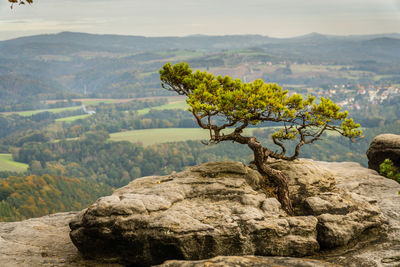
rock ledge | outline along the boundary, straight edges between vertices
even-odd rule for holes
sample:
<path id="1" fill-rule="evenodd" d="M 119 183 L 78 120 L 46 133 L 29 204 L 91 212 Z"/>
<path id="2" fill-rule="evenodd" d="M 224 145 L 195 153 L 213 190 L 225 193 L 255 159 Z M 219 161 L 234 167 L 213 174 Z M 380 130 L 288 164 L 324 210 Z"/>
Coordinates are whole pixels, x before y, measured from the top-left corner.
<path id="1" fill-rule="evenodd" d="M 252 255 L 275 256 L 296 256 L 315 255 L 321 248 L 332 248 L 345 245 L 362 234 L 367 229 L 379 227 L 381 222 L 380 212 L 373 200 L 351 193 L 336 187 L 333 173 L 306 160 L 292 162 L 280 161 L 271 163 L 273 167 L 281 170 L 289 177 L 291 193 L 298 216 L 290 217 L 282 210 L 279 202 L 267 191 L 263 189 L 262 178 L 258 172 L 238 162 L 209 163 L 193 167 L 183 172 L 161 177 L 157 176 L 140 178 L 117 190 L 110 196 L 101 198 L 86 210 L 82 211 L 70 224 L 72 241 L 86 257 L 105 257 L 122 263 L 146 266 L 161 263 L 169 259 L 196 260 L 210 258 L 221 255 L 229 256 Z"/>
<path id="2" fill-rule="evenodd" d="M 311 164 L 323 170 L 326 175 L 336 178 L 336 189 L 345 191 L 353 197 L 367 198 L 369 202 L 374 202 L 379 205 L 384 222 L 384 232 L 377 232 L 380 228 L 367 229 L 358 239 L 351 241 L 345 246 L 318 252 L 312 256 L 313 260 L 301 258 L 281 257 L 239 256 L 223 256 L 201 261 L 169 261 L 160 266 L 202 266 L 206 263 L 210 263 L 209 266 L 261 266 L 256 264 L 261 263 L 265 266 L 331 266 L 327 262 L 344 266 L 354 267 L 363 266 L 374 266 L 391 267 L 400 266 L 400 197 L 397 193 L 400 189 L 400 185 L 394 181 L 378 175 L 375 171 L 361 167 L 359 164 L 350 162 L 335 163 L 309 162 L 304 164 Z M 82 257 L 70 240 L 68 222 L 76 217 L 77 213 L 71 212 L 51 215 L 19 222 L 0 223 L 0 266 L 8 267 L 21 266 L 82 266 L 86 267 L 125 266 L 117 263 L 115 259 L 100 257 L 92 260 Z M 307 201 L 316 214 L 323 212 L 327 208 L 323 204 L 329 205 L 329 201 L 318 204 L 312 203 L 313 198 Z M 335 210 L 336 215 L 340 215 L 344 212 L 342 208 Z M 257 181 L 252 179 L 254 188 L 257 188 Z M 274 213 L 280 213 L 278 204 Z M 323 199 L 324 195 L 306 197 L 318 197 Z M 299 174 L 296 179 L 304 179 Z M 272 204 L 277 203 L 271 199 Z M 319 214 L 312 217 L 318 218 Z M 275 205 L 267 205 L 271 208 Z"/>

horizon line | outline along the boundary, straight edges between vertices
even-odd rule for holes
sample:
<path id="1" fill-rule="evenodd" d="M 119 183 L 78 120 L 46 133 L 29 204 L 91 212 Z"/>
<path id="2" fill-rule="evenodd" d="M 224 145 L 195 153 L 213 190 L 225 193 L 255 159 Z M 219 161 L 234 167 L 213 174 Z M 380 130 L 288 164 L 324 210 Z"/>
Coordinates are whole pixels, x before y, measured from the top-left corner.
<path id="1" fill-rule="evenodd" d="M 29 35 L 24 35 L 17 37 L 6 39 L 0 40 L 0 42 L 32 37 L 36 36 L 57 35 L 65 33 L 82 34 L 104 36 L 110 36 L 133 37 L 156 38 L 176 38 L 199 37 L 218 37 L 241 36 L 257 36 L 269 38 L 274 39 L 293 39 L 298 38 L 315 35 L 330 37 L 352 37 L 363 36 L 386 35 L 399 35 L 400 39 L 400 32 L 393 32 L 362 34 L 349 34 L 345 35 L 333 34 L 327 34 L 316 32 L 312 32 L 300 35 L 296 35 L 288 37 L 275 37 L 267 35 L 250 33 L 248 34 L 243 33 L 233 34 L 192 34 L 180 36 L 176 35 L 166 35 L 154 36 L 122 34 L 104 33 L 95 33 L 75 31 L 59 31 L 61 32 L 49 33 L 42 33 Z"/>

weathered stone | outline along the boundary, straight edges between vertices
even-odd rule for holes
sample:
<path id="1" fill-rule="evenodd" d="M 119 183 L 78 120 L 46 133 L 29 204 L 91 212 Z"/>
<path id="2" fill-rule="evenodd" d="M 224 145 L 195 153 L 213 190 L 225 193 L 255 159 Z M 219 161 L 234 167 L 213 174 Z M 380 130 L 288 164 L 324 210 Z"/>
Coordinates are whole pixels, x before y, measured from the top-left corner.
<path id="1" fill-rule="evenodd" d="M 275 267 L 281 266 L 279 267 L 336 267 L 340 265 L 338 265 L 318 260 L 300 258 L 280 257 L 272 257 L 240 256 L 220 256 L 210 259 L 203 260 L 197 261 L 182 261 L 174 260 L 168 261 L 156 267 L 202 267 L 206 266 L 211 267 Z"/>
<path id="2" fill-rule="evenodd" d="M 362 266 L 373 267 L 377 266 L 390 267 L 396 267 L 400 266 L 400 196 L 398 193 L 400 190 L 400 184 L 392 180 L 381 176 L 375 171 L 370 169 L 364 168 L 357 163 L 351 162 L 332 163 L 324 162 L 315 162 L 315 164 L 328 169 L 334 173 L 338 188 L 350 191 L 353 197 L 358 196 L 365 199 L 370 203 L 378 205 L 384 221 L 383 227 L 371 231 L 370 235 L 366 235 L 355 243 L 351 243 L 350 247 L 346 246 L 336 249 L 331 252 L 327 251 L 319 258 L 345 266 L 354 267 Z"/>
<path id="3" fill-rule="evenodd" d="M 306 209 L 310 215 L 318 216 L 318 241 L 322 248 L 331 248 L 346 245 L 353 239 L 361 234 L 366 230 L 375 227 L 379 227 L 382 223 L 381 213 L 377 206 L 369 203 L 366 199 L 356 195 L 343 192 L 339 193 L 334 192 L 322 193 L 314 197 L 310 197 L 305 200 L 305 205 Z"/>
<path id="4" fill-rule="evenodd" d="M 284 172 L 289 178 L 289 189 L 294 205 L 295 210 L 297 214 L 317 216 L 318 220 L 318 241 L 322 248 L 332 248 L 345 245 L 361 234 L 367 229 L 380 226 L 382 222 L 379 209 L 373 201 L 355 194 L 350 194 L 345 190 L 336 188 L 336 184 L 333 172 L 316 164 L 312 160 L 301 159 L 293 162 L 281 161 L 271 161 L 271 166 Z"/>
<path id="5" fill-rule="evenodd" d="M 129 186 L 118 190 L 117 198 L 109 198 L 109 205 L 114 207 L 114 215 L 105 207 L 92 214 L 106 214 L 104 219 L 101 215 L 84 216 L 84 211 L 77 217 L 76 213 L 62 213 L 19 222 L 0 223 L 0 266 L 10 267 L 22 266 L 119 266 L 120 256 L 113 258 L 93 253 L 97 257 L 90 259 L 82 258 L 68 236 L 68 220 L 83 221 L 94 228 L 100 223 L 104 224 L 103 232 L 109 236 L 113 234 L 113 225 L 106 226 L 109 217 L 115 217 L 116 226 L 123 228 L 126 234 L 123 239 L 115 239 L 115 247 L 126 250 L 124 238 L 128 239 L 136 233 L 133 227 L 141 220 L 133 221 L 133 217 L 157 213 L 142 209 L 147 206 L 151 209 L 160 208 L 172 201 L 170 209 L 174 207 L 174 199 L 183 199 L 177 202 L 191 201 L 183 197 L 195 190 L 190 190 L 189 177 L 181 191 L 172 188 L 158 189 L 165 194 L 163 205 L 154 204 L 151 199 L 140 203 L 133 201 L 119 206 L 117 199 L 137 199 Z M 374 266 L 391 267 L 400 266 L 400 197 L 397 193 L 400 189 L 400 185 L 394 181 L 380 176 L 374 171 L 362 167 L 358 164 L 346 162 L 340 163 L 312 162 L 316 167 L 328 169 L 334 175 L 339 191 L 308 196 L 302 203 L 309 204 L 319 220 L 319 216 L 325 215 L 329 220 L 337 215 L 351 214 L 360 210 L 357 205 L 378 204 L 385 220 L 384 227 L 367 229 L 356 239 L 341 247 L 318 252 L 312 257 L 317 260 L 323 260 L 345 266 Z M 265 195 L 262 202 L 258 198 L 261 194 L 256 182 L 251 187 L 255 194 L 246 193 L 235 198 L 234 204 L 237 208 L 232 216 L 225 216 L 221 229 L 238 227 L 240 223 L 247 220 L 251 222 L 241 229 L 256 232 L 264 231 L 278 247 L 285 246 L 285 241 L 295 248 L 296 242 L 288 237 L 295 236 L 300 242 L 302 236 L 310 232 L 312 227 L 316 227 L 317 219 L 312 216 L 286 217 L 275 198 Z M 288 258 L 243 256 L 241 257 L 220 257 L 198 262 L 178 262 L 172 261 L 164 264 L 180 264 L 176 266 L 210 266 L 330 266 L 322 262 L 301 258 Z M 221 180 L 231 191 L 238 186 L 247 190 L 252 179 L 248 174 L 233 174 L 234 179 L 226 179 L 225 174 L 217 173 L 214 179 Z M 177 222 L 176 213 L 172 213 L 168 218 L 163 219 L 159 217 L 148 230 L 150 238 L 159 231 L 162 221 L 172 223 Z M 152 182 L 157 185 L 169 183 L 183 173 L 179 173 L 170 176 L 160 177 Z M 137 180 L 143 186 L 135 189 L 139 195 L 146 192 L 145 185 L 150 181 L 146 178 Z M 162 247 L 153 247 L 152 254 L 175 253 L 171 248 L 164 251 Z M 269 221 L 263 220 L 257 223 L 261 211 L 271 216 Z M 219 239 L 220 243 L 232 246 L 232 238 Z M 181 242 L 198 243 L 201 239 L 182 238 Z M 209 209 L 211 216 L 216 213 L 211 202 L 203 209 Z M 338 233 L 347 229 L 339 224 L 340 219 L 335 221 Z M 95 236 L 96 230 L 91 238 L 98 238 L 97 247 L 101 247 L 103 236 Z M 187 216 L 193 218 L 193 205 L 186 209 Z M 203 238 L 204 244 L 214 246 L 209 238 Z M 288 224 L 291 230 L 290 235 L 279 237 L 286 234 Z M 273 249 L 273 244 L 265 244 L 268 251 Z M 356 223 L 362 220 L 362 217 L 353 218 Z M 222 198 L 214 196 L 215 202 Z M 130 250 L 141 249 L 136 247 L 130 247 Z M 256 203 L 260 204 L 258 208 L 253 207 Z M 243 185 L 239 180 L 247 180 Z M 205 182 L 197 186 L 209 185 Z M 184 229 L 190 226 L 183 223 Z M 221 186 L 214 186 L 216 191 Z M 184 237 L 185 232 L 178 232 Z M 124 220 L 132 223 L 124 224 Z M 251 238 L 248 243 L 255 242 Z M 349 221 L 343 223 L 350 225 Z M 201 172 L 195 172 L 201 176 Z M 202 227 L 199 223 L 196 227 Z M 304 245 L 304 241 L 298 244 Z"/>
<path id="6" fill-rule="evenodd" d="M 76 248 L 72 243 L 69 237 L 69 230 L 68 223 L 72 218 L 76 216 L 76 212 L 70 212 L 66 213 L 61 213 L 27 220 L 19 222 L 4 222 L 0 223 L 0 266 L 5 267 L 21 267 L 44 266 L 67 266 L 106 267 L 106 266 L 113 267 L 122 266 L 116 263 L 104 262 L 100 260 L 95 261 L 83 259 Z"/>
<path id="7" fill-rule="evenodd" d="M 400 167 L 400 135 L 388 134 L 382 134 L 375 137 L 372 141 L 367 151 L 368 163 L 368 167 L 379 172 L 379 165 L 387 158 L 391 159 L 395 166 Z"/>
<path id="8" fill-rule="evenodd" d="M 315 254 L 319 249 L 319 242 L 325 247 L 333 247 L 345 245 L 367 229 L 380 226 L 379 210 L 363 199 L 355 198 L 341 190 L 336 189 L 332 172 L 318 166 L 307 160 L 301 160 L 293 162 L 279 161 L 270 163 L 273 167 L 281 170 L 288 176 L 290 183 L 290 192 L 295 202 L 296 210 L 300 216 L 288 217 L 281 207 L 279 202 L 262 187 L 263 179 L 258 172 L 236 162 L 210 163 L 193 167 L 183 172 L 161 177 L 147 177 L 135 180 L 125 187 L 118 190 L 111 196 L 103 197 L 77 217 L 71 224 L 71 239 L 83 254 L 89 257 L 95 257 L 99 255 L 116 259 L 123 263 L 148 265 L 161 263 L 168 259 L 181 259 L 190 260 L 203 259 L 223 255 L 258 255 L 301 256 Z"/>
<path id="9" fill-rule="evenodd" d="M 71 223 L 71 237 L 74 243 L 85 256 L 93 256 L 99 255 L 116 258 L 125 263 L 146 265 L 159 264 L 168 259 L 186 259 L 191 260 L 208 258 L 220 255 L 293 255 L 300 256 L 312 254 L 319 250 L 316 231 L 317 219 L 311 216 L 287 217 L 274 197 L 261 190 L 262 178 L 259 173 L 237 162 L 225 162 L 223 163 L 210 163 L 190 168 L 186 171 L 163 177 L 148 177 L 135 180 L 125 187 L 118 190 L 111 196 L 101 198 Z"/>
<path id="10" fill-rule="evenodd" d="M 335 180 L 331 171 L 314 164 L 311 160 L 302 159 L 289 162 L 288 161 L 280 160 L 273 161 L 269 163 L 271 167 L 282 171 L 289 179 L 289 188 L 290 194 L 296 214 L 300 214 L 303 213 L 304 207 L 304 200 L 309 197 L 315 196 L 324 192 L 331 192 L 335 190 Z"/>

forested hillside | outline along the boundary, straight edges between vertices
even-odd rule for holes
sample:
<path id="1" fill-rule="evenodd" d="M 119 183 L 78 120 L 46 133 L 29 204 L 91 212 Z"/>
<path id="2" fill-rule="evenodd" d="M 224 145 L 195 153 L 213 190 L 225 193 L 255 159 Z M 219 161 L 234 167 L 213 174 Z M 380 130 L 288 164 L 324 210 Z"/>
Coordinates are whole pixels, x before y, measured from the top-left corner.
<path id="1" fill-rule="evenodd" d="M 23 176 L 11 176 L 5 179 L 0 179 L 0 221 L 12 221 L 25 219 L 63 211 L 80 210 L 84 208 L 95 201 L 98 197 L 110 194 L 112 191 L 110 187 L 103 184 L 84 179 L 70 178 L 54 175 L 47 174 L 39 176 L 35 175 Z"/>

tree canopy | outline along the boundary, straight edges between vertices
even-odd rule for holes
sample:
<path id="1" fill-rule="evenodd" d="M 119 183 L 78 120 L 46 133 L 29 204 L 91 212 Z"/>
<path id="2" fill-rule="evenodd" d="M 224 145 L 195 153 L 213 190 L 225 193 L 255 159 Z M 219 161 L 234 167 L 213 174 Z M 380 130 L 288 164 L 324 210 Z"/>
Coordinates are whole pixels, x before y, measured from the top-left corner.
<path id="1" fill-rule="evenodd" d="M 302 145 L 310 144 L 321 138 L 324 131 L 334 131 L 353 140 L 362 136 L 361 126 L 348 117 L 348 112 L 343 110 L 330 99 L 321 97 L 318 102 L 314 96 L 303 97 L 299 94 L 289 95 L 289 92 L 276 84 L 266 83 L 259 79 L 249 83 L 244 83 L 238 79 L 234 80 L 230 77 L 215 76 L 204 71 L 193 72 L 187 63 L 182 62 L 173 66 L 169 63 L 165 64 L 159 72 L 163 88 L 187 96 L 187 103 L 198 124 L 201 128 L 206 129 L 210 132 L 210 139 L 208 143 L 218 143 L 222 141 L 231 141 L 246 144 L 253 150 L 256 166 L 261 173 L 269 177 L 278 188 L 278 197 L 286 211 L 293 213 L 289 198 L 286 178 L 279 172 L 268 167 L 265 163 L 269 157 L 286 160 L 294 160 L 298 158 Z M 243 135 L 243 130 L 250 125 L 257 125 L 262 122 L 272 122 L 279 123 L 280 127 L 271 136 L 274 143 L 279 147 L 281 151 L 274 151 L 270 148 L 264 146 L 254 137 L 247 137 Z M 295 149 L 292 155 L 287 156 L 286 142 L 295 142 Z"/>
<path id="2" fill-rule="evenodd" d="M 232 80 L 230 76 L 216 77 L 210 73 L 198 71 L 193 73 L 188 64 L 183 63 L 172 66 L 169 62 L 160 70 L 162 86 L 167 89 L 188 97 L 187 102 L 200 127 L 210 130 L 210 142 L 215 143 L 227 140 L 238 141 L 243 129 L 250 125 L 256 125 L 262 122 L 273 122 L 285 124 L 280 129 L 272 134 L 272 139 L 281 149 L 280 153 L 270 152 L 269 156 L 277 159 L 294 160 L 299 156 L 299 150 L 302 145 L 312 143 L 320 138 L 325 131 L 331 130 L 351 139 L 361 137 L 360 125 L 355 123 L 348 115 L 347 111 L 342 112 L 340 107 L 330 99 L 321 97 L 317 104 L 314 96 L 303 97 L 299 94 L 289 95 L 288 91 L 275 84 L 265 83 L 260 79 L 250 83 L 242 83 L 240 79 Z M 294 155 L 290 156 L 285 155 L 287 150 L 282 142 L 290 140 L 297 143 Z M 221 130 L 233 127 L 231 133 L 227 134 Z"/>

